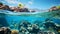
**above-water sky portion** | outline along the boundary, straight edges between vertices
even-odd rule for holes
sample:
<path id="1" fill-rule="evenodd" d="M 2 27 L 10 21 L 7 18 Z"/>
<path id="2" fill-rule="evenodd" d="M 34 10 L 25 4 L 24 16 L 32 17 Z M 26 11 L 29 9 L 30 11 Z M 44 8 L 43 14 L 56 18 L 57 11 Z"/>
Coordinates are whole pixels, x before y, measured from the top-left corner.
<path id="1" fill-rule="evenodd" d="M 19 3 L 21 3 L 25 5 L 26 7 L 34 9 L 34 8 L 41 9 L 48 9 L 53 6 L 60 5 L 60 0 L 0 0 L 0 2 L 1 2 L 7 5 L 12 6 L 18 6 Z"/>

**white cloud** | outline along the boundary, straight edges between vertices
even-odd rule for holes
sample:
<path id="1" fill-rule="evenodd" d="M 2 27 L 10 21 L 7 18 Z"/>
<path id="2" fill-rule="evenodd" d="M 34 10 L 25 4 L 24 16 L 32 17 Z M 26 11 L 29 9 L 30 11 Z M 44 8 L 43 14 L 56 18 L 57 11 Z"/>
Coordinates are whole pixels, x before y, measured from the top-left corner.
<path id="1" fill-rule="evenodd" d="M 31 5 L 34 3 L 31 1 L 27 2 Z"/>
<path id="2" fill-rule="evenodd" d="M 32 1 L 34 0 L 29 0 Z"/>
<path id="3" fill-rule="evenodd" d="M 34 1 L 35 0 L 29 0 L 28 3 L 28 4 L 32 5 Z"/>
<path id="4" fill-rule="evenodd" d="M 19 2 L 15 0 L 5 0 L 7 3 L 12 4 L 17 4 Z"/>

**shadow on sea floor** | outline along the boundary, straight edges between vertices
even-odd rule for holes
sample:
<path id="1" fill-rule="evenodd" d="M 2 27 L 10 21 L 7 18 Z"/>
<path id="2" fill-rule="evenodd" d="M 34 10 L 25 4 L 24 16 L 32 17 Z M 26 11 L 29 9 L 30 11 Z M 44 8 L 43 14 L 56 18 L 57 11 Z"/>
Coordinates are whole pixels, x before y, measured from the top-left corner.
<path id="1" fill-rule="evenodd" d="M 0 12 L 0 27 L 8 27 L 9 25 L 7 21 L 4 16 L 5 16 L 5 14 L 1 14 Z"/>

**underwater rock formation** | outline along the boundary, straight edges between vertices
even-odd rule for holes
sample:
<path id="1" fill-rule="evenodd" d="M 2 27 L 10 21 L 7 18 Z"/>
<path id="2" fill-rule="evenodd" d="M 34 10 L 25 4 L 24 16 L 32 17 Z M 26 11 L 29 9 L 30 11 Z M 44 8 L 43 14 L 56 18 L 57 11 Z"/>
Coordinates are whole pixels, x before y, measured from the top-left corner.
<path id="1" fill-rule="evenodd" d="M 18 28 L 19 30 L 21 26 L 25 27 L 25 28 L 29 27 L 27 26 L 32 24 L 25 20 L 21 20 L 23 21 L 19 22 Z"/>
<path id="2" fill-rule="evenodd" d="M 1 27 L 0 30 L 0 34 L 11 34 L 11 32 L 10 28 L 6 27 Z"/>

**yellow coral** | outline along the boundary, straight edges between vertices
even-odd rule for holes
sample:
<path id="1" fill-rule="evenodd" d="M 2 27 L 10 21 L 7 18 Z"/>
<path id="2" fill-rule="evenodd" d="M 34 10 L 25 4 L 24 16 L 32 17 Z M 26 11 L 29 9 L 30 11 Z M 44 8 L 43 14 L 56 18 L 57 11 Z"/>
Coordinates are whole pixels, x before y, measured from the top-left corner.
<path id="1" fill-rule="evenodd" d="M 11 34 L 19 34 L 19 31 L 17 30 L 13 30 L 12 29 Z"/>
<path id="2" fill-rule="evenodd" d="M 59 33 L 60 31 L 60 30 L 58 31 Z"/>

